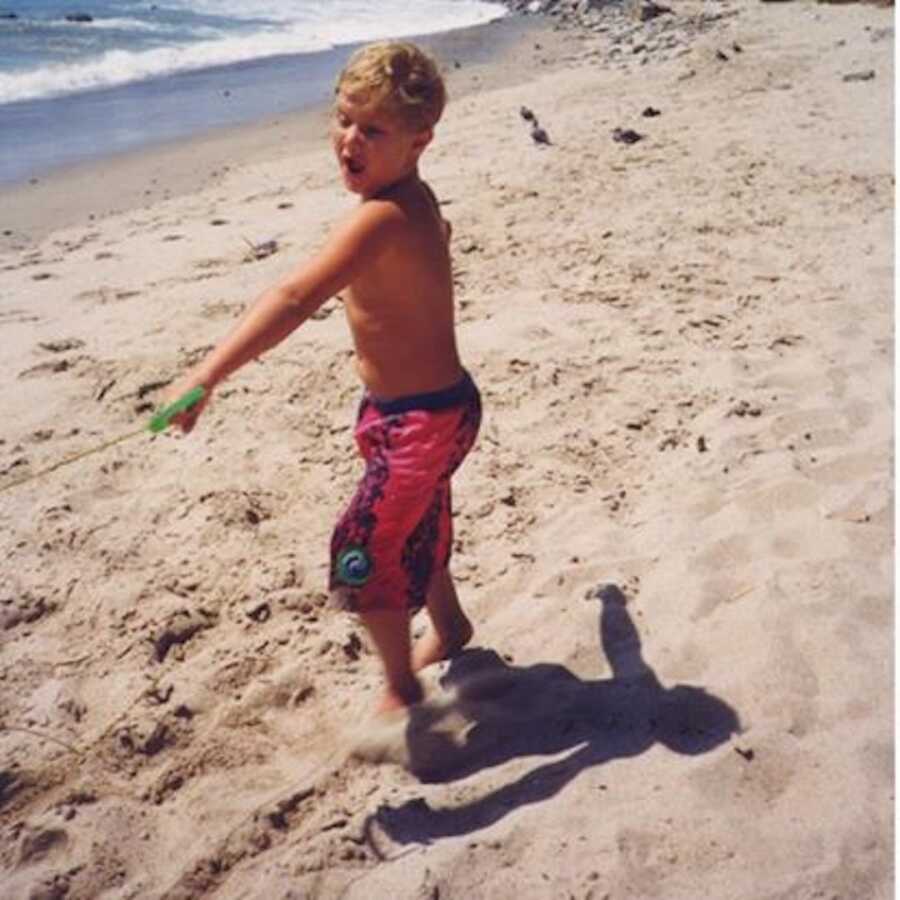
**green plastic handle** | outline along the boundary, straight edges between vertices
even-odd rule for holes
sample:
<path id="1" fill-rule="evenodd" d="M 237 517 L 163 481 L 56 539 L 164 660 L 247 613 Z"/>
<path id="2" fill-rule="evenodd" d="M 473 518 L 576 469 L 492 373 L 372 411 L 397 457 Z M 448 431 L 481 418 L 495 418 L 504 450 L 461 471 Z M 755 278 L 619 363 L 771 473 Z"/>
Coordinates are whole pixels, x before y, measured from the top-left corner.
<path id="1" fill-rule="evenodd" d="M 164 431 L 170 424 L 173 417 L 195 405 L 205 394 L 204 386 L 197 386 L 184 394 L 172 403 L 155 414 L 151 419 L 148 426 L 150 432 L 155 434 Z"/>

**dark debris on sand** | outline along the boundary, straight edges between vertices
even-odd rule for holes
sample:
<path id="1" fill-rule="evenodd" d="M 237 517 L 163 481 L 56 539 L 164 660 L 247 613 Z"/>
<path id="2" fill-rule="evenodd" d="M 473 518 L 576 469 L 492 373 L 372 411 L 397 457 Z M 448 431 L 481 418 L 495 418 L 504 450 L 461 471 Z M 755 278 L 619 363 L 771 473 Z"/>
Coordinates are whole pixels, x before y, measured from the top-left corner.
<path id="1" fill-rule="evenodd" d="M 721 0 L 713 6 L 693 7 L 690 11 L 671 7 L 648 0 L 500 0 L 516 15 L 545 17 L 553 20 L 555 29 L 579 32 L 584 38 L 599 37 L 600 45 L 592 50 L 590 55 L 607 64 L 629 65 L 630 60 L 642 65 L 688 53 L 695 38 L 715 28 L 741 11 L 741 4 L 733 0 Z"/>

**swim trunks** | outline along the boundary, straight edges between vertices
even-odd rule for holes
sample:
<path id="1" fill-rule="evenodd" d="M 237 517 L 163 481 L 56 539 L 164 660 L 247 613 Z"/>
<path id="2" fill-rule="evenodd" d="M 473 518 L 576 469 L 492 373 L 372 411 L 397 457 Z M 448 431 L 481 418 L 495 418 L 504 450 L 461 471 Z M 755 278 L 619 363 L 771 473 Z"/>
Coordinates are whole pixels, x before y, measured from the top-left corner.
<path id="1" fill-rule="evenodd" d="M 365 472 L 350 503 L 333 532 L 331 546 L 330 592 L 338 607 L 353 612 L 396 609 L 417 610 L 423 606 L 433 571 L 448 564 L 452 551 L 452 532 L 450 479 L 473 445 L 481 422 L 481 397 L 468 373 L 456 384 L 444 390 L 383 401 L 366 394 L 360 404 L 355 432 L 358 448 L 366 463 Z"/>

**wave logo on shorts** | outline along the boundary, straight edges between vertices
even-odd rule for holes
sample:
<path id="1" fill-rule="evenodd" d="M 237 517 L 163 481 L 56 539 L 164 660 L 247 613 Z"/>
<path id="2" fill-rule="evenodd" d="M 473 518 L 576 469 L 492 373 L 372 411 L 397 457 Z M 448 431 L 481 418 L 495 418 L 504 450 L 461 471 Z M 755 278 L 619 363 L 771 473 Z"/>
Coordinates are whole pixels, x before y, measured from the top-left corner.
<path id="1" fill-rule="evenodd" d="M 355 546 L 346 548 L 340 553 L 337 562 L 337 575 L 339 580 L 352 587 L 359 587 L 363 585 L 370 579 L 374 567 L 371 559 L 364 548 Z"/>

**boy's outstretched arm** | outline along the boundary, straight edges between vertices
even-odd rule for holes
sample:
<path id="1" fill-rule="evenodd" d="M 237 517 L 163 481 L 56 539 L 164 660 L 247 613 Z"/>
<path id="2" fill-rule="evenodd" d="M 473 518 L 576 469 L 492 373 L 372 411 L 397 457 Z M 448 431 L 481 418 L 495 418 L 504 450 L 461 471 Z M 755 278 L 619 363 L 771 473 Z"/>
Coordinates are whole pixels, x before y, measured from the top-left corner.
<path id="1" fill-rule="evenodd" d="M 200 384 L 206 392 L 202 401 L 172 420 L 186 432 L 190 431 L 205 406 L 214 387 L 247 362 L 256 358 L 279 343 L 311 316 L 323 303 L 343 289 L 375 261 L 388 243 L 395 228 L 402 223 L 402 214 L 392 203 L 371 200 L 359 206 L 350 217 L 335 230 L 322 250 L 310 260 L 300 265 L 280 282 L 263 292 L 231 332 L 167 394 L 167 399 L 174 399 Z"/>

